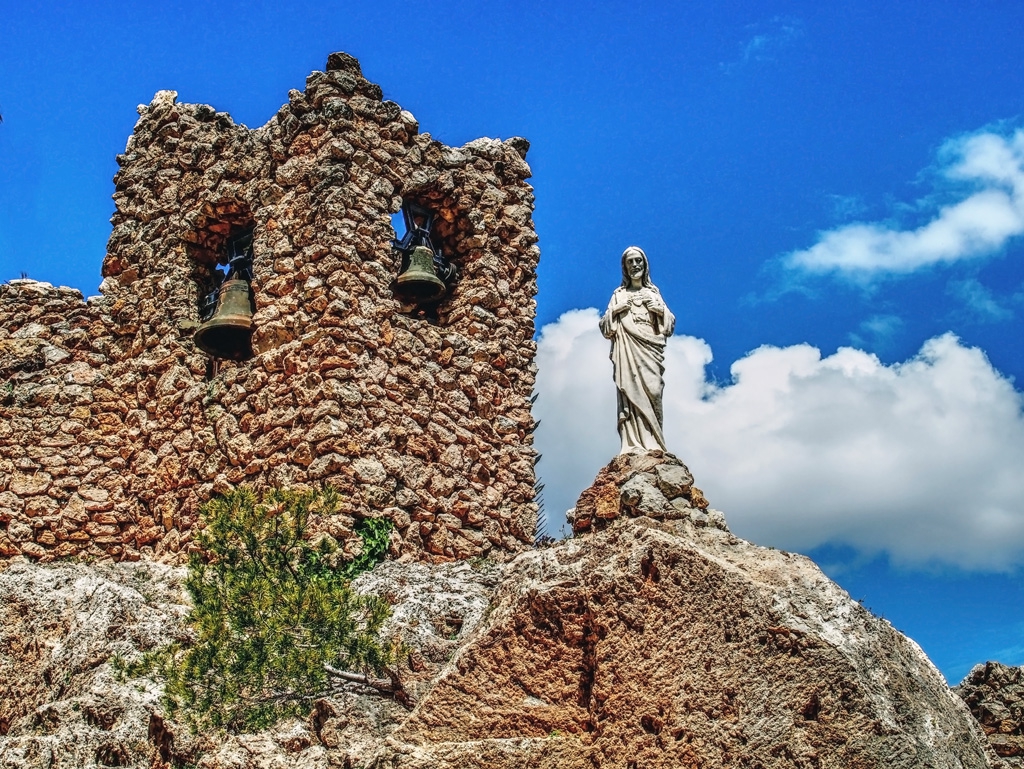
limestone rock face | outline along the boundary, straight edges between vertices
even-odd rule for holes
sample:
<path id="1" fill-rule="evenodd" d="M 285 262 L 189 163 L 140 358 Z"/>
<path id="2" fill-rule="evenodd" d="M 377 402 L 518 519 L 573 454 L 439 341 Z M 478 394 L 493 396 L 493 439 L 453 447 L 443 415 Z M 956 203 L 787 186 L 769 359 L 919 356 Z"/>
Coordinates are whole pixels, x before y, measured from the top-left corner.
<path id="1" fill-rule="evenodd" d="M 357 588 L 390 597 L 394 611 L 387 630 L 411 649 L 400 671 L 413 711 L 356 684 L 342 684 L 319 699 L 310 715 L 253 735 L 193 735 L 161 716 L 158 686 L 141 680 L 119 682 L 110 667 L 114 653 L 129 656 L 175 637 L 188 604 L 180 588 L 182 570 L 154 564 L 52 565 L 14 563 L 0 577 L 0 767 L 92 766 L 319 769 L 353 767 L 380 769 L 558 767 L 634 769 L 745 767 L 752 769 L 1005 769 L 1019 764 L 1001 764 L 969 711 L 914 643 L 865 610 L 804 557 L 754 545 L 737 538 L 695 504 L 678 516 L 690 473 L 671 455 L 623 458 L 583 498 L 616 489 L 620 512 L 592 533 L 514 557 L 443 564 L 388 562 L 358 579 Z M 1008 762 L 1020 722 L 1020 670 L 980 667 L 960 690 Z M 660 520 L 639 513 L 657 491 L 665 501 Z"/>
<path id="2" fill-rule="evenodd" d="M 345 684 L 318 701 L 307 720 L 290 719 L 263 733 L 242 735 L 191 735 L 186 727 L 163 717 L 159 684 L 143 679 L 122 680 L 113 666 L 117 656 L 127 659 L 180 637 L 189 603 L 181 585 L 186 570 L 156 563 L 38 564 L 15 562 L 0 573 L 0 759 L 2 769 L 49 769 L 53 767 L 163 767 L 321 769 L 332 766 L 360 766 L 383 749 L 385 739 L 408 715 L 408 709 L 357 684 Z M 356 580 L 359 590 L 388 595 L 394 607 L 384 635 L 397 637 L 413 650 L 402 676 L 407 692 L 416 699 L 426 692 L 457 648 L 484 617 L 503 568 L 499 561 L 435 565 L 387 562 Z"/>
<path id="3" fill-rule="evenodd" d="M 180 629 L 180 619 L 187 607 L 182 602 L 180 580 L 184 570 L 151 563 L 92 566 L 74 564 L 46 567 L 17 562 L 0 574 L 0 766 L 9 769 L 36 767 L 148 766 L 151 749 L 148 737 L 151 715 L 159 701 L 160 688 L 147 681 L 120 682 L 111 664 L 113 657 L 169 643 Z"/>
<path id="4" fill-rule="evenodd" d="M 975 667 L 955 690 L 963 699 L 983 729 L 994 751 L 1002 760 L 1002 766 L 1006 769 L 1024 769 L 1024 667 L 1013 667 L 994 662 L 988 662 Z"/>
<path id="5" fill-rule="evenodd" d="M 976 724 L 917 645 L 861 607 L 805 557 L 751 545 L 714 526 L 682 517 L 663 521 L 642 517 L 617 520 L 600 532 L 520 556 L 508 567 L 487 626 L 457 653 L 449 669 L 390 741 L 396 751 L 377 767 L 726 767 L 987 767 L 986 746 Z M 622 479 L 622 497 L 632 480 Z M 655 467 L 642 471 L 659 478 Z"/>

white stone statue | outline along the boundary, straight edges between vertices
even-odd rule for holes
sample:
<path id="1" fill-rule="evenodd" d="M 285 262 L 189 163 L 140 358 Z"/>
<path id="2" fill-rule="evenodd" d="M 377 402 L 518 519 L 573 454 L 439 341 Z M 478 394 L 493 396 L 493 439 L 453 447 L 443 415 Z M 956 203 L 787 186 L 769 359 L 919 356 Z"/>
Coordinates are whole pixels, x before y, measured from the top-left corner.
<path id="1" fill-rule="evenodd" d="M 663 434 L 663 412 L 662 405 L 665 339 L 673 334 L 675 319 L 663 300 L 659 290 L 650 280 L 648 259 L 641 248 L 632 245 L 622 253 L 622 285 L 614 291 L 600 325 L 601 333 L 612 342 L 611 353 L 618 396 L 618 429 L 621 440 L 620 454 L 651 450 L 666 450 Z"/>

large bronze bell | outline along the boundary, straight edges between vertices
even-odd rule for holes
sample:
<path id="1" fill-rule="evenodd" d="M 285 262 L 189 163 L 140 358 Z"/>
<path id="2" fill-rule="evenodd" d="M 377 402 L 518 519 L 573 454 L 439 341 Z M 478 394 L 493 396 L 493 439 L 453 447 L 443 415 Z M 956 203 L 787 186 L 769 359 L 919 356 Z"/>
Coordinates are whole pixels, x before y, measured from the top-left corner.
<path id="1" fill-rule="evenodd" d="M 211 317 L 197 329 L 194 339 L 197 346 L 215 358 L 235 360 L 244 360 L 252 357 L 251 337 L 253 329 L 252 317 L 255 307 L 249 280 L 235 277 L 224 281 L 219 289 L 216 309 Z"/>
<path id="2" fill-rule="evenodd" d="M 403 298 L 416 303 L 428 302 L 439 298 L 446 292 L 447 288 L 445 284 L 437 275 L 434 264 L 434 255 L 429 247 L 419 245 L 413 248 L 409 256 L 409 266 L 397 277 L 395 293 Z"/>

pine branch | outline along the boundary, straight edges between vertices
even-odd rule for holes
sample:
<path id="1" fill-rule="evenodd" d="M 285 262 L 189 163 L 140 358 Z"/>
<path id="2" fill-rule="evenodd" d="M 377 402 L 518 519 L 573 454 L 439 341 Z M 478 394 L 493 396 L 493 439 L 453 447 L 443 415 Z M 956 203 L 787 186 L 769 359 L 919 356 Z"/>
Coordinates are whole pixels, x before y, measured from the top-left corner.
<path id="1" fill-rule="evenodd" d="M 396 672 L 390 668 L 383 668 L 389 677 L 388 679 L 376 677 L 363 673 L 356 673 L 338 669 L 324 662 L 324 668 L 330 675 L 342 680 L 362 684 L 392 696 L 399 702 L 411 710 L 415 703 L 411 696 L 406 692 Z"/>

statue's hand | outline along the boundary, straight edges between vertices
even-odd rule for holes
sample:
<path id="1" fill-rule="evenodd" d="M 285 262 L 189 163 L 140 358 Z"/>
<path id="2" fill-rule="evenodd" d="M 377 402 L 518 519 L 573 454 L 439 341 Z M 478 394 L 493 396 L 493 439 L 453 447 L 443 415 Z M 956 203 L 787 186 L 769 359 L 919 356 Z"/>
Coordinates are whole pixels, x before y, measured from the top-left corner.
<path id="1" fill-rule="evenodd" d="M 652 314 L 659 317 L 663 317 L 666 308 L 664 303 L 660 296 L 652 292 L 645 304 L 647 310 Z"/>

